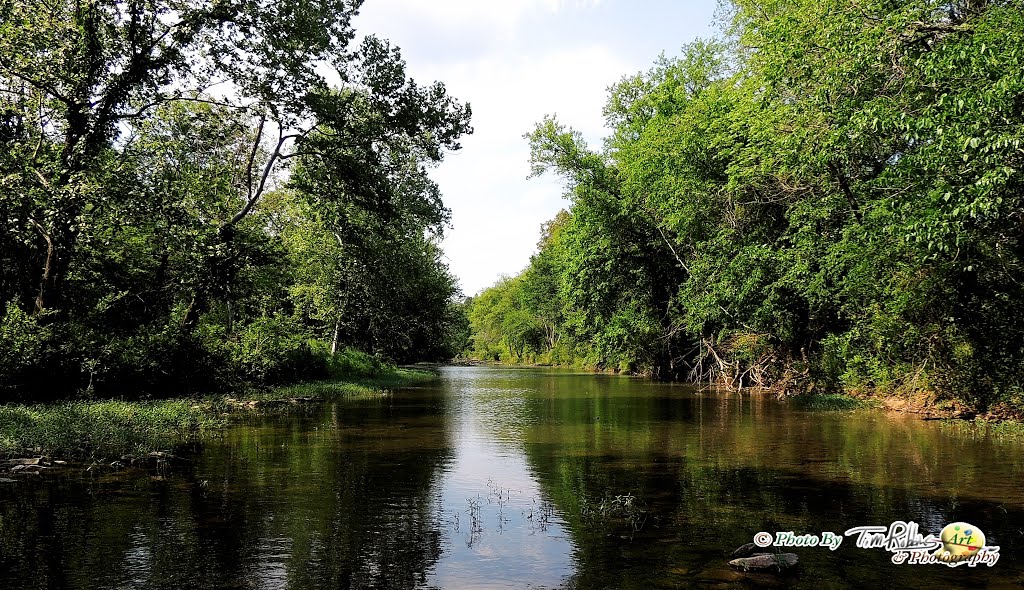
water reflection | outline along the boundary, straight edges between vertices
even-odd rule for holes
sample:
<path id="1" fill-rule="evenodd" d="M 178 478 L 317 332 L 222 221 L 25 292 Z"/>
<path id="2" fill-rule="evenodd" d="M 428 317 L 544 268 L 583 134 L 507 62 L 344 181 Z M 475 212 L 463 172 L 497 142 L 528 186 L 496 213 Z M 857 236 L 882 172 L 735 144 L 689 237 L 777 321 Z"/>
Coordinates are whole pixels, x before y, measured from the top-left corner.
<path id="1" fill-rule="evenodd" d="M 0 588 L 664 588 L 780 586 L 802 588 L 1018 587 L 1024 580 L 1024 457 L 1020 443 L 1000 439 L 954 436 L 938 424 L 874 413 L 810 413 L 795 411 L 764 397 L 699 393 L 689 388 L 628 378 L 550 370 L 450 368 L 431 386 L 400 391 L 388 397 L 327 404 L 296 414 L 239 425 L 205 446 L 192 462 L 166 473 L 76 471 L 0 484 Z M 850 538 L 835 553 L 819 547 L 799 550 L 803 567 L 795 578 L 749 577 L 727 570 L 724 554 L 760 530 L 814 533 L 913 518 L 929 533 L 956 519 L 982 528 L 1003 555 L 995 568 L 892 565 L 884 552 L 855 549 Z"/>
<path id="2" fill-rule="evenodd" d="M 447 588 L 501 588 L 556 587 L 572 573 L 572 547 L 553 506 L 542 495 L 523 450 L 523 429 L 533 423 L 532 400 L 537 396 L 533 385 L 517 386 L 513 383 L 522 373 L 512 369 L 479 372 L 471 369 L 452 369 L 445 372 L 445 391 L 452 404 L 451 428 L 457 442 L 455 458 L 446 471 L 440 492 L 448 542 L 445 554 L 438 564 L 430 583 Z"/>
<path id="3" fill-rule="evenodd" d="M 411 394 L 403 397 L 327 405 L 311 415 L 293 415 L 231 429 L 222 440 L 208 444 L 193 465 L 158 479 L 147 475 L 91 477 L 81 475 L 25 481 L 3 491 L 0 506 L 0 587 L 101 588 L 403 588 L 425 586 L 427 573 L 442 553 L 442 536 L 435 516 L 433 491 L 453 452 L 445 430 L 445 407 L 441 398 Z"/>

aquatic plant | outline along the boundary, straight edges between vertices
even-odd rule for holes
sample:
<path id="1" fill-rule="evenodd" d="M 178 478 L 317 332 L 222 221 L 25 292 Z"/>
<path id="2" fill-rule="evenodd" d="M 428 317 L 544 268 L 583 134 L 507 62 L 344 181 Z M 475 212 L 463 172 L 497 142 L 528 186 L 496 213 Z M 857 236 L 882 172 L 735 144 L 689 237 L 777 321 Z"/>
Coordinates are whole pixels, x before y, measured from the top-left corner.
<path id="1" fill-rule="evenodd" d="M 804 410 L 827 411 L 837 411 L 858 409 L 872 406 L 869 402 L 843 394 L 806 394 L 792 397 L 791 402 L 795 408 Z"/>

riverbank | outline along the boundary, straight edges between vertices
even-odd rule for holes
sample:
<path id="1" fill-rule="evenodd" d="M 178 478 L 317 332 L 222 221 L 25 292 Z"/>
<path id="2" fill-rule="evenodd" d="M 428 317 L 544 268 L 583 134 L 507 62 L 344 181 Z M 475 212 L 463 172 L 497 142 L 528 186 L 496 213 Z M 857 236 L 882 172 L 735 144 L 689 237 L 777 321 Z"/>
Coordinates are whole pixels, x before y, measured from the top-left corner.
<path id="1" fill-rule="evenodd" d="M 816 410 L 838 410 L 868 408 L 876 408 L 892 413 L 913 415 L 925 420 L 938 420 L 1004 424 L 1006 428 L 1024 430 L 1024 412 L 1005 402 L 997 403 L 986 409 L 980 410 L 957 400 L 939 396 L 932 391 L 924 390 L 913 392 L 893 392 L 856 390 L 837 393 L 809 393 L 790 396 L 796 408 Z"/>
<path id="2" fill-rule="evenodd" d="M 788 393 L 781 387 L 751 387 L 743 389 L 789 400 L 795 409 L 825 411 L 863 409 L 878 409 L 894 413 L 914 415 L 926 420 L 957 420 L 967 422 L 1006 424 L 1006 429 L 1024 432 L 1024 409 L 1013 403 L 1001 401 L 981 410 L 949 396 L 942 396 L 931 390 L 921 389 L 910 391 L 861 388 L 823 391 L 816 389 L 802 393 Z M 516 363 L 468 358 L 455 360 L 448 364 L 459 366 L 486 366 L 535 368 L 554 367 L 587 371 L 597 374 L 622 373 L 641 378 L 652 378 L 649 373 L 633 373 L 589 366 Z M 690 383 L 695 386 L 707 386 L 731 389 L 728 384 L 722 382 L 710 383 Z"/>
<path id="3" fill-rule="evenodd" d="M 281 412 L 300 404 L 362 395 L 383 396 L 390 390 L 433 379 L 436 373 L 421 369 L 385 367 L 373 374 L 353 375 L 266 389 L 252 389 L 239 393 L 141 401 L 103 400 L 78 400 L 36 405 L 0 405 L 0 459 L 44 457 L 48 460 L 61 460 L 95 462 L 139 458 L 156 453 L 176 453 L 218 432 L 233 420 L 252 412 Z"/>

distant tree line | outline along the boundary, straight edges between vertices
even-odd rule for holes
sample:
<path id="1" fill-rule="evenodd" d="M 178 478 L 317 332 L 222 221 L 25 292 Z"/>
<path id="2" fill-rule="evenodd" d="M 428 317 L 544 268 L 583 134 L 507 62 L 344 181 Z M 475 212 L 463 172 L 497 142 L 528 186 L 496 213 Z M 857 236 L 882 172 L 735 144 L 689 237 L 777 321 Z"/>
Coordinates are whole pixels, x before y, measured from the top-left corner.
<path id="1" fill-rule="evenodd" d="M 726 7 L 727 33 L 719 40 L 690 43 L 677 58 L 660 58 L 651 70 L 625 78 L 611 89 L 604 113 L 611 131 L 600 150 L 590 149 L 579 133 L 548 117 L 529 135 L 534 173 L 553 171 L 566 179 L 571 207 L 550 223 L 528 270 L 489 289 L 467 303 L 473 330 L 472 355 L 491 359 L 587 365 L 641 372 L 668 379 L 714 380 L 737 386 L 764 385 L 787 391 L 843 388 L 932 393 L 983 408 L 1004 404 L 1024 409 L 1024 125 L 1024 5 L 1018 0 L 735 0 Z"/>
<path id="2" fill-rule="evenodd" d="M 351 347 L 398 361 L 446 358 L 459 348 L 452 336 L 462 317 L 453 302 L 458 290 L 437 246 L 450 215 L 427 171 L 470 130 L 470 108 L 450 98 L 441 83 L 421 87 L 408 78 L 398 49 L 370 35 L 357 44 L 351 22 L 361 0 L 220 1 L 0 0 L 0 400 L 54 397 L 80 390 L 125 393 L 214 388 L 325 375 L 330 369 L 332 352 Z"/>

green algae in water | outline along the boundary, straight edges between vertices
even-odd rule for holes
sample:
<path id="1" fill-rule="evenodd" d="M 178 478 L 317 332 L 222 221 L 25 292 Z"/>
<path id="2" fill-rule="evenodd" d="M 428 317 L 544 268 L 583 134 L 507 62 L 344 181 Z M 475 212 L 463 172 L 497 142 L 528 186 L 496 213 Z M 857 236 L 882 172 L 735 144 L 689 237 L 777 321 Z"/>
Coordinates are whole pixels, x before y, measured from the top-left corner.
<path id="1" fill-rule="evenodd" d="M 838 394 L 809 394 L 794 397 L 790 401 L 794 408 L 803 410 L 820 411 L 842 411 L 868 408 L 874 406 L 870 402 L 846 395 Z"/>

